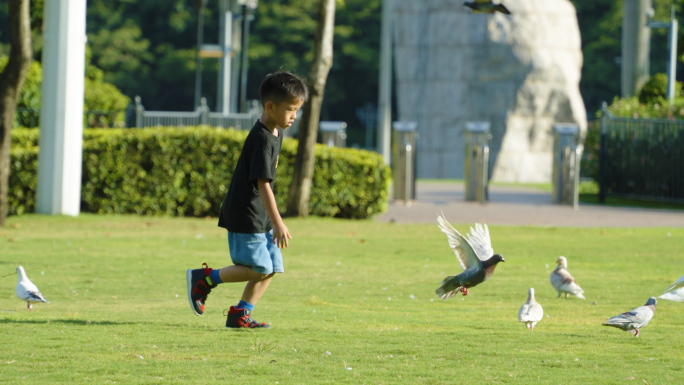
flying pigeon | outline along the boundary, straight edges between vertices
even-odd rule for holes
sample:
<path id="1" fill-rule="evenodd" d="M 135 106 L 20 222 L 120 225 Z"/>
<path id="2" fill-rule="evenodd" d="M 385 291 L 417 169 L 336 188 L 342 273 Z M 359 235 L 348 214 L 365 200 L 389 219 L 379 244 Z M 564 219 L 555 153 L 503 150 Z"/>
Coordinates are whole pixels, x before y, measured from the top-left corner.
<path id="1" fill-rule="evenodd" d="M 541 305 L 535 300 L 534 293 L 534 288 L 530 288 L 528 292 L 528 298 L 526 303 L 521 306 L 518 317 L 520 322 L 524 322 L 529 329 L 532 331 L 537 322 L 543 319 L 543 309 Z"/>
<path id="2" fill-rule="evenodd" d="M 565 299 L 570 294 L 575 295 L 577 298 L 584 299 L 586 298 L 582 295 L 583 290 L 577 283 L 567 269 L 567 260 L 564 256 L 560 256 L 555 263 L 559 264 L 550 276 L 550 281 L 552 285 L 558 293 L 558 297 L 560 297 L 561 293 L 565 293 Z"/>
<path id="3" fill-rule="evenodd" d="M 35 284 L 32 283 L 27 276 L 22 266 L 18 266 L 16 269 L 18 276 L 18 282 L 15 288 L 16 295 L 22 300 L 27 301 L 27 309 L 29 312 L 32 308 L 32 303 L 39 302 L 49 303 L 43 296 L 39 291 Z"/>
<path id="4" fill-rule="evenodd" d="M 494 254 L 487 225 L 475 224 L 475 229 L 470 228 L 471 232 L 464 237 L 450 225 L 443 214 L 437 218 L 440 228 L 447 236 L 450 247 L 454 250 L 460 265 L 464 271 L 456 276 L 450 276 L 445 278 L 436 293 L 441 299 L 446 300 L 461 292 L 464 296 L 468 294 L 468 289 L 488 280 L 492 275 L 499 262 L 506 262 L 500 254 Z"/>
<path id="5" fill-rule="evenodd" d="M 677 302 L 684 302 L 684 288 L 681 288 L 665 293 L 658 297 L 658 298 L 672 301 Z"/>
<path id="6" fill-rule="evenodd" d="M 633 333 L 635 337 L 639 337 L 639 329 L 647 326 L 654 314 L 657 301 L 655 297 L 650 297 L 644 306 L 638 307 L 630 311 L 611 318 L 606 322 L 602 324 L 605 326 L 610 326 L 618 328 L 624 331 L 629 331 Z"/>
<path id="7" fill-rule="evenodd" d="M 682 276 L 673 284 L 668 287 L 662 295 L 657 298 L 659 298 L 673 301 L 678 302 L 684 302 L 684 276 Z"/>
<path id="8" fill-rule="evenodd" d="M 473 13 L 477 12 L 493 14 L 497 11 L 506 14 L 510 14 L 510 11 L 502 4 L 494 4 L 492 0 L 475 0 L 470 2 L 464 2 L 464 6 L 471 8 L 473 11 Z"/>

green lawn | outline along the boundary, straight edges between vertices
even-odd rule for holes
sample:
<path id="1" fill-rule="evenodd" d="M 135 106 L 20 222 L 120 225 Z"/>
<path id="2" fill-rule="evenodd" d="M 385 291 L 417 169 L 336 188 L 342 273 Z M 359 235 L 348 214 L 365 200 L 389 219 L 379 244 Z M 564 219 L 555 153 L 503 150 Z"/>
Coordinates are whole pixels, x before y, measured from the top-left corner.
<path id="1" fill-rule="evenodd" d="M 684 211 L 684 203 L 654 201 L 643 199 L 625 198 L 609 196 L 606 199 L 604 203 L 599 203 L 599 198 L 598 194 L 580 194 L 579 198 L 582 203 L 585 203 L 601 205 L 627 207 L 634 207 L 650 209 L 664 209 L 669 210 Z"/>
<path id="2" fill-rule="evenodd" d="M 492 280 L 472 289 L 468 296 L 441 301 L 433 293 L 443 278 L 460 270 L 444 236 L 436 225 L 409 225 L 313 218 L 286 220 L 294 239 L 285 251 L 286 273 L 277 276 L 253 313 L 256 320 L 272 323 L 271 330 L 237 331 L 224 328 L 223 310 L 238 302 L 242 284 L 223 284 L 210 295 L 205 315 L 197 318 L 189 308 L 185 286 L 185 269 L 199 267 L 203 261 L 216 268 L 230 263 L 224 231 L 216 226 L 216 219 L 200 219 L 83 215 L 78 218 L 27 215 L 9 218 L 8 226 L 0 229 L 0 276 L 12 273 L 21 264 L 51 303 L 35 305 L 32 313 L 14 296 L 15 274 L 0 279 L 0 382 L 16 384 L 65 383 L 140 383 L 349 384 L 606 383 L 681 383 L 684 373 L 684 304 L 660 301 L 654 319 L 638 337 L 600 324 L 604 319 L 644 304 L 649 296 L 658 294 L 683 274 L 684 228 L 627 229 L 490 227 L 494 249 L 505 256 L 507 263 L 500 264 Z M 586 300 L 558 299 L 547 278 L 558 255 L 567 256 L 570 270 L 585 290 Z M 517 321 L 517 314 L 530 286 L 534 288 L 546 315 L 532 333 Z"/>

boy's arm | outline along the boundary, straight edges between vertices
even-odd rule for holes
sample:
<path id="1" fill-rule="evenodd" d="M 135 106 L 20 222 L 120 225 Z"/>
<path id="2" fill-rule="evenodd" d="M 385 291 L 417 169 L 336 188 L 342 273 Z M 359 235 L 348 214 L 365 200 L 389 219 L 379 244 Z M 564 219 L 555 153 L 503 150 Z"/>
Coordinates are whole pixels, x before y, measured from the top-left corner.
<path id="1" fill-rule="evenodd" d="M 271 220 L 273 227 L 273 241 L 279 248 L 288 247 L 288 239 L 292 239 L 292 238 L 278 211 L 274 194 L 271 188 L 269 179 L 262 178 L 257 180 L 258 189 L 268 215 Z"/>

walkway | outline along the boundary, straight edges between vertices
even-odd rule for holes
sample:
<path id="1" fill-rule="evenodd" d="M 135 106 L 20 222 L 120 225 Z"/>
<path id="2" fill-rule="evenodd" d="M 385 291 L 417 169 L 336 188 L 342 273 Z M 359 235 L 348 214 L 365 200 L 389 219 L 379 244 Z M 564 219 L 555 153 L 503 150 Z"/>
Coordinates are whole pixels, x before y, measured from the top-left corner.
<path id="1" fill-rule="evenodd" d="M 483 205 L 475 202 L 466 202 L 464 198 L 464 187 L 463 183 L 445 182 L 419 182 L 417 184 L 417 199 L 408 207 L 401 202 L 391 202 L 386 213 L 375 217 L 375 221 L 393 221 L 399 223 L 435 223 L 437 215 L 443 211 L 449 222 L 462 224 L 480 222 L 489 224 L 573 227 L 652 227 L 656 226 L 675 227 L 684 227 L 684 211 L 677 211 L 661 209 L 649 209 L 582 204 L 575 210 L 570 206 L 552 204 L 550 193 L 527 187 L 489 186 L 490 198 L 489 202 Z"/>

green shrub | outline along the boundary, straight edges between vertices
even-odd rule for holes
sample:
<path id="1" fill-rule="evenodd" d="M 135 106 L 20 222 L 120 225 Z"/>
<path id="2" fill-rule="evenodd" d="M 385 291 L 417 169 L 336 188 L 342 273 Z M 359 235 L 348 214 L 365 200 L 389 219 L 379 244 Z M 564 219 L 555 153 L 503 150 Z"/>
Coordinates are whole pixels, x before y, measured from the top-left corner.
<path id="1" fill-rule="evenodd" d="M 137 130 L 84 130 L 83 158 L 82 211 L 98 213 L 132 213 L 148 215 L 216 216 L 227 190 L 245 138 L 248 132 L 205 127 L 201 128 L 168 128 Z M 310 213 L 314 215 L 350 218 L 366 218 L 386 210 L 391 173 L 379 154 L 362 150 L 330 148 L 319 144 L 316 148 L 316 161 L 311 190 Z M 36 146 L 38 129 L 13 130 L 12 168 L 10 214 L 32 212 L 35 208 L 36 149 L 22 151 L 21 147 Z M 296 139 L 285 139 L 281 152 L 275 189 L 276 200 L 280 209 L 284 210 L 297 147 Z"/>
<path id="2" fill-rule="evenodd" d="M 84 110 L 97 112 L 101 113 L 91 113 L 85 116 L 85 127 L 112 127 L 116 126 L 123 127 L 125 123 L 125 110 L 130 102 L 130 98 L 122 93 L 117 87 L 104 81 L 104 74 L 101 70 L 90 64 L 90 50 L 87 48 L 86 63 L 86 73 L 84 81 Z M 17 107 L 28 111 L 19 111 L 15 116 L 16 122 L 20 125 L 38 124 L 39 117 L 37 113 L 41 107 L 42 66 L 40 62 L 34 60 L 30 67 L 21 91 Z M 9 57 L 0 56 L 0 74 L 4 70 Z"/>
<path id="3" fill-rule="evenodd" d="M 668 78 L 666 74 L 662 73 L 657 73 L 649 78 L 649 79 L 642 88 L 638 95 L 638 99 L 641 104 L 653 104 L 658 103 L 662 104 L 666 99 L 667 94 Z M 681 94 L 682 84 L 681 82 L 675 82 L 675 98 Z"/>
<path id="4" fill-rule="evenodd" d="M 37 178 L 37 168 L 38 148 L 34 146 L 22 148 L 17 146 L 10 150 L 10 169 L 8 197 L 8 215 L 15 215 L 34 212 L 36 203 L 35 201 Z"/>
<path id="5" fill-rule="evenodd" d="M 24 148 L 37 147 L 39 144 L 39 129 L 18 128 L 11 130 L 11 148 Z"/>

